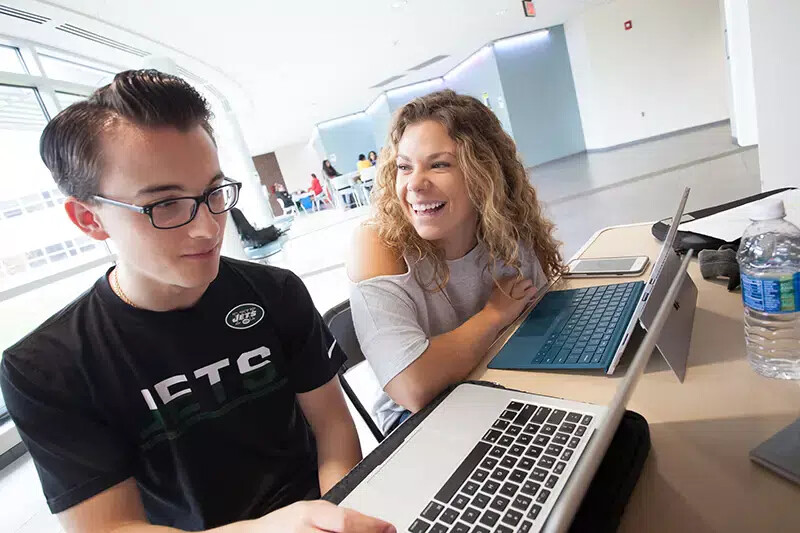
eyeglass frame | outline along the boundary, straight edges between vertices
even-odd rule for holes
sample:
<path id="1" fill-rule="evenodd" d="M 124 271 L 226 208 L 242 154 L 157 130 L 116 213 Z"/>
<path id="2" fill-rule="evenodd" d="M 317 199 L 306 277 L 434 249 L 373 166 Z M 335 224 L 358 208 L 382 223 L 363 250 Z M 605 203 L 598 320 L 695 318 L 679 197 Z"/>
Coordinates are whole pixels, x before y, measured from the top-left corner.
<path id="1" fill-rule="evenodd" d="M 212 214 L 221 214 L 230 211 L 238 202 L 242 186 L 242 183 L 227 177 L 222 178 L 228 182 L 215 187 L 208 190 L 200 196 L 183 196 L 161 200 L 142 206 L 123 202 L 111 199 L 98 195 L 92 195 L 93 200 L 109 205 L 125 208 L 148 216 L 153 227 L 162 230 L 175 229 L 186 225 L 190 223 L 196 218 L 200 205 L 204 203 Z M 159 205 L 185 199 L 191 199 L 195 201 L 195 206 L 192 215 L 189 220 L 179 225 L 167 227 L 160 227 L 155 224 L 152 213 L 153 209 Z M 216 213 L 212 211 L 209 201 L 209 196 L 220 189 L 231 186 L 234 185 L 236 189 L 236 201 L 229 207 L 223 211 Z"/>

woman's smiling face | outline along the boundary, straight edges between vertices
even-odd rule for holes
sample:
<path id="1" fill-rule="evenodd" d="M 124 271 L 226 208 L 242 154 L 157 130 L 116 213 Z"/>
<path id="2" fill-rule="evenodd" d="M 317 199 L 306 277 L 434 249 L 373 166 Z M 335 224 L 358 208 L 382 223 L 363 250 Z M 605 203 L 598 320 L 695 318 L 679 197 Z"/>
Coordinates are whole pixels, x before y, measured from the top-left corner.
<path id="1" fill-rule="evenodd" d="M 474 238 L 478 214 L 469 197 L 464 175 L 456 156 L 457 145 L 442 124 L 433 120 L 427 120 L 407 126 L 398 144 L 396 193 L 407 217 L 419 235 L 425 240 L 439 241 L 444 245 L 453 240 L 462 241 L 466 232 L 472 234 L 469 240 Z"/>

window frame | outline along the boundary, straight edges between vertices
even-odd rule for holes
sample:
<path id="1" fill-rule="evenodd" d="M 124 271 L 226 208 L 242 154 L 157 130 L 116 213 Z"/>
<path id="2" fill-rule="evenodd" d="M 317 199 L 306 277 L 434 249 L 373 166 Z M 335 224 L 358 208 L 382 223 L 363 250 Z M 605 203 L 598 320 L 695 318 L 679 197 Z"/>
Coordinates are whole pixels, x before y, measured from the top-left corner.
<path id="1" fill-rule="evenodd" d="M 0 71 L 0 85 L 33 90 L 38 100 L 46 121 L 48 121 L 63 109 L 56 92 L 65 93 L 77 96 L 89 96 L 97 87 L 46 77 L 39 58 L 39 45 L 24 40 L 8 38 L 0 35 L 0 44 L 16 49 L 24 69 L 29 73 L 25 74 L 4 71 Z M 106 263 L 112 264 L 117 258 L 106 242 L 100 243 L 105 249 L 106 253 L 101 257 L 32 280 L 0 291 L 0 303 L 10 299 L 41 288 L 51 283 L 68 278 Z M 53 48 L 51 52 L 60 52 Z"/>

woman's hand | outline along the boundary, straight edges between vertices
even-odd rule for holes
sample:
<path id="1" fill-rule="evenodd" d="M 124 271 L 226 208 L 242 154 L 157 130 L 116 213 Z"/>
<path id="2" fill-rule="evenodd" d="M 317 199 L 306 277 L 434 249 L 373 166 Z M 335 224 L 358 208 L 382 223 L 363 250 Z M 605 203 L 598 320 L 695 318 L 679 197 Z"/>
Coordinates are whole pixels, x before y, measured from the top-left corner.
<path id="1" fill-rule="evenodd" d="M 490 296 L 483 310 L 494 322 L 498 330 L 503 328 L 513 322 L 533 299 L 536 293 L 536 289 L 531 279 L 519 279 L 515 276 L 500 279 L 494 287 Z"/>

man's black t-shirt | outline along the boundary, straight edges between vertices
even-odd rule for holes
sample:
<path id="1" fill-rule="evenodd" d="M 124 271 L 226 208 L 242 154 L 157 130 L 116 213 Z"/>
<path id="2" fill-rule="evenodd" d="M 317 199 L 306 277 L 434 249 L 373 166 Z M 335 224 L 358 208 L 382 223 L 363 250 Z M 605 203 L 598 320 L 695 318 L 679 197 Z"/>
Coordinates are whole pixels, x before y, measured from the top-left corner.
<path id="1" fill-rule="evenodd" d="M 297 393 L 311 391 L 332 379 L 345 358 L 319 316 L 301 280 L 289 271 L 222 258 L 218 275 L 195 306 L 186 310 L 159 313 L 128 307 L 112 292 L 105 275 L 92 288 L 5 353 L 0 368 L 0 384 L 13 419 L 34 460 L 52 513 L 60 512 L 128 478 L 135 477 L 150 522 L 194 531 L 259 516 L 298 500 L 319 496 L 315 440 L 295 398 Z"/>

